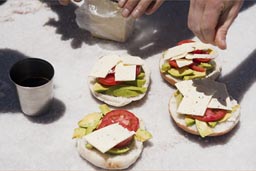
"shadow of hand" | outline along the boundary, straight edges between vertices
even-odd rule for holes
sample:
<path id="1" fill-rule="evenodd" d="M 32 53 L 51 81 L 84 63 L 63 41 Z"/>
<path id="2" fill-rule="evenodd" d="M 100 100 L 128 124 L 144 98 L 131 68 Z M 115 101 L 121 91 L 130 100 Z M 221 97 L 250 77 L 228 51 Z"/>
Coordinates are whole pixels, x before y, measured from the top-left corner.
<path id="1" fill-rule="evenodd" d="M 103 48 L 120 49 L 127 49 L 128 53 L 132 55 L 137 55 L 145 58 L 146 57 L 153 55 L 176 44 L 179 41 L 183 39 L 187 39 L 192 37 L 192 33 L 188 29 L 186 26 L 187 24 L 187 17 L 189 2 L 184 1 L 180 2 L 175 1 L 171 2 L 166 1 L 164 5 L 153 15 L 149 16 L 145 16 L 141 18 L 137 21 L 134 33 L 130 39 L 126 43 L 121 43 L 99 39 L 95 38 L 91 36 L 90 32 L 81 29 L 77 26 L 76 21 L 75 11 L 78 7 L 74 4 L 70 4 L 67 6 L 62 6 L 58 4 L 51 1 L 46 1 L 47 5 L 55 12 L 57 13 L 59 18 L 58 21 L 52 18 L 44 25 L 56 27 L 56 33 L 60 34 L 62 40 L 72 40 L 71 47 L 75 49 L 81 47 L 83 42 L 90 45 L 97 43 Z"/>
<path id="2" fill-rule="evenodd" d="M 90 32 L 80 29 L 77 25 L 75 19 L 75 11 L 78 7 L 72 3 L 67 6 L 62 6 L 57 3 L 59 2 L 49 1 L 42 1 L 45 3 L 55 12 L 56 12 L 59 18 L 58 21 L 52 18 L 44 25 L 56 27 L 56 33 L 61 34 L 62 36 L 61 40 L 72 40 L 71 45 L 72 48 L 76 49 L 81 47 L 83 43 L 91 45 L 97 43 L 103 48 L 110 49 L 127 49 L 128 53 L 132 55 L 139 56 L 144 58 L 160 53 L 165 50 L 173 46 L 178 42 L 185 39 L 189 39 L 194 36 L 192 32 L 187 28 L 187 19 L 189 7 L 189 1 L 167 1 L 163 4 L 159 10 L 152 15 L 148 16 L 144 16 L 137 20 L 135 29 L 134 33 L 127 42 L 121 43 L 99 39 L 95 38 L 91 36 Z M 252 1 L 245 2 L 241 10 L 245 10 L 256 3 Z"/>
<path id="3" fill-rule="evenodd" d="M 256 80 L 256 50 L 254 50 L 237 68 L 230 72 L 230 74 L 220 78 L 220 82 L 224 82 L 226 85 L 230 95 L 239 102 L 242 100 L 243 96 L 246 92 Z"/>
<path id="4" fill-rule="evenodd" d="M 79 28 L 75 21 L 76 17 L 74 12 L 77 8 L 77 6 L 73 4 L 72 3 L 67 6 L 62 6 L 57 3 L 53 1 L 42 1 L 44 2 L 55 12 L 58 14 L 59 19 L 58 21 L 52 18 L 44 25 L 48 26 L 52 26 L 57 28 L 56 33 L 60 34 L 62 36 L 61 39 L 63 40 L 67 40 L 71 39 L 72 40 L 71 45 L 72 48 L 76 49 L 81 47 L 82 43 L 93 44 L 96 42 L 96 39 L 91 36 L 90 32 L 83 30 Z"/>

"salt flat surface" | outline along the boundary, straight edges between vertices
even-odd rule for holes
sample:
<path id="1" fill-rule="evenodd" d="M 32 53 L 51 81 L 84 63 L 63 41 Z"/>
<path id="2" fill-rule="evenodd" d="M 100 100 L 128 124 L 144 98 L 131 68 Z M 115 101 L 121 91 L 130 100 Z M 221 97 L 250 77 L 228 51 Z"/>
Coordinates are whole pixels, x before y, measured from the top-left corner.
<path id="1" fill-rule="evenodd" d="M 143 100 L 124 107 L 133 112 L 143 119 L 147 128 L 153 135 L 153 139 L 146 143 L 141 158 L 129 169 L 136 170 L 256 170 L 256 117 L 255 113 L 256 109 L 255 102 L 256 87 L 255 83 L 256 77 L 256 20 L 256 6 L 254 1 L 247 1 L 240 14 L 231 28 L 228 35 L 228 49 L 224 51 L 219 51 L 218 61 L 222 64 L 223 71 L 220 80 L 226 83 L 230 94 L 240 102 L 242 108 L 240 123 L 231 133 L 220 137 L 203 139 L 197 136 L 193 136 L 178 129 L 170 118 L 168 111 L 168 103 L 170 95 L 174 92 L 174 88 L 168 85 L 160 76 L 158 64 L 162 51 L 174 45 L 180 40 L 193 38 L 192 33 L 186 28 L 186 20 L 188 8 L 188 1 L 182 1 L 166 2 L 157 13 L 151 16 L 145 16 L 137 21 L 134 35 L 127 42 L 122 44 L 93 38 L 89 33 L 78 28 L 75 22 L 74 10 L 78 7 L 74 5 L 63 7 L 54 1 L 42 2 L 35 0 L 9 0 L 0 6 L 0 136 L 0 170 L 99 170 L 81 158 L 76 151 L 75 142 L 71 137 L 77 122 L 86 114 L 97 111 L 100 104 L 90 93 L 87 83 L 87 76 L 98 57 L 111 52 L 141 56 L 149 65 L 152 73 L 150 90 Z M 55 97 L 54 106 L 49 114 L 33 118 L 24 116 L 20 111 L 15 90 L 8 77 L 8 71 L 14 62 L 26 57 L 34 57 L 46 59 L 55 67 L 54 89 Z"/>

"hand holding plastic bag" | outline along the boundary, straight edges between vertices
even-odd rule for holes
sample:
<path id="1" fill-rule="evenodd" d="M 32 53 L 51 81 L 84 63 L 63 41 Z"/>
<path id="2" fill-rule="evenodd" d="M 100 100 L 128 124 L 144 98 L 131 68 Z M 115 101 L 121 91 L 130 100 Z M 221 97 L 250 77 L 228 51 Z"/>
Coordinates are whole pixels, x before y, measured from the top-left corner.
<path id="1" fill-rule="evenodd" d="M 135 20 L 132 18 L 126 18 L 122 17 L 121 12 L 121 8 L 119 7 L 118 6 L 117 2 L 109 0 L 85 0 L 84 4 L 75 11 L 76 15 L 76 21 L 79 27 L 87 30 L 90 31 L 93 36 L 97 37 L 116 41 L 121 42 L 125 42 L 131 34 L 134 28 L 134 24 Z"/>

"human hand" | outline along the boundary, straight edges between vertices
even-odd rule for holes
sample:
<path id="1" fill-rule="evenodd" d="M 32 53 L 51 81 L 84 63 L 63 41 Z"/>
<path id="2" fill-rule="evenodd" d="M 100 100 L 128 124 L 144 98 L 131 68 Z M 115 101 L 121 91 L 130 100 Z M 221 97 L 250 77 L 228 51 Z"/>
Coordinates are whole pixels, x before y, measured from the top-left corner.
<path id="1" fill-rule="evenodd" d="M 229 28 L 237 16 L 241 7 L 243 3 L 243 0 L 190 0 L 190 5 L 188 19 L 188 27 L 202 42 L 206 43 L 210 43 L 217 46 L 221 49 L 226 49 L 227 45 L 226 44 L 226 36 Z"/>
<path id="2" fill-rule="evenodd" d="M 59 0 L 59 2 L 61 5 L 65 5 L 65 6 L 69 4 L 71 0 Z M 73 0 L 76 2 L 80 2 L 82 0 Z"/>
<path id="3" fill-rule="evenodd" d="M 123 17 L 129 17 L 130 15 L 134 18 L 138 18 L 144 14 L 144 13 L 148 15 L 152 14 L 153 13 L 161 6 L 164 1 L 165 0 L 119 0 L 119 2 L 118 3 L 121 8 L 123 8 L 123 9 L 122 13 Z"/>

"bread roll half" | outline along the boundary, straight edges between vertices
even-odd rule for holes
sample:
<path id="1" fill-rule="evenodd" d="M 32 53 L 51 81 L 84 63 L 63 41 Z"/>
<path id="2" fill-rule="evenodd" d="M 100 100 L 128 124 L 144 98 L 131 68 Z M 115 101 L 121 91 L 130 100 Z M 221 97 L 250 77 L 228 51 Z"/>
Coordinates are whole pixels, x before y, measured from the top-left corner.
<path id="1" fill-rule="evenodd" d="M 161 68 L 165 61 L 163 56 L 162 56 L 159 63 L 160 71 L 162 78 L 167 81 L 167 82 L 173 86 L 175 85 L 175 83 L 182 81 L 184 80 L 180 79 L 174 77 L 167 73 L 163 73 L 161 72 Z M 216 61 L 212 61 L 215 66 L 214 70 L 210 73 L 207 76 L 206 74 L 206 78 L 210 78 L 214 80 L 218 78 L 221 72 L 221 67 Z"/>
<path id="2" fill-rule="evenodd" d="M 115 155 L 104 153 L 102 153 L 95 149 L 89 149 L 85 146 L 87 142 L 86 142 L 85 138 L 79 138 L 81 139 L 77 139 L 77 149 L 81 157 L 82 157 L 89 162 L 98 167 L 105 169 L 114 170 L 118 170 L 125 169 L 132 165 L 140 156 L 143 150 L 143 143 L 134 139 L 134 143 L 132 145 L 131 150 L 126 153 L 122 154 Z M 144 123 L 140 120 L 140 127 L 141 129 L 145 129 Z"/>
<path id="3" fill-rule="evenodd" d="M 139 96 L 133 97 L 117 97 L 100 93 L 94 91 L 93 88 L 93 87 L 96 82 L 96 78 L 94 77 L 89 77 L 89 82 L 88 82 L 90 90 L 93 96 L 99 100 L 109 105 L 117 107 L 121 107 L 126 105 L 134 101 L 137 101 L 143 98 L 146 94 L 146 93 L 138 95 Z M 143 87 L 148 88 L 150 84 L 150 70 L 147 64 L 145 62 L 142 66 L 143 69 L 145 73 L 145 77 L 144 77 L 146 81 Z"/>
<path id="4" fill-rule="evenodd" d="M 173 120 L 177 125 L 180 128 L 187 132 L 195 135 L 199 135 L 199 133 L 195 125 L 195 124 L 192 126 L 187 126 L 185 122 L 184 115 L 180 114 L 177 113 L 177 105 L 175 96 L 173 94 L 170 99 L 169 104 L 169 112 Z M 213 133 L 209 135 L 207 136 L 219 136 L 225 134 L 229 132 L 236 126 L 239 121 L 240 115 L 240 107 L 238 107 L 235 112 L 233 112 L 231 117 L 224 122 L 220 123 L 218 123 L 213 129 L 212 127 Z M 237 101 L 233 99 L 231 101 L 232 106 L 234 106 L 238 105 Z"/>

